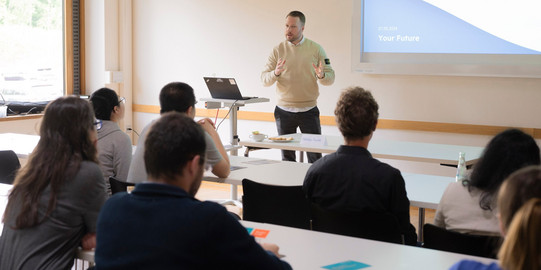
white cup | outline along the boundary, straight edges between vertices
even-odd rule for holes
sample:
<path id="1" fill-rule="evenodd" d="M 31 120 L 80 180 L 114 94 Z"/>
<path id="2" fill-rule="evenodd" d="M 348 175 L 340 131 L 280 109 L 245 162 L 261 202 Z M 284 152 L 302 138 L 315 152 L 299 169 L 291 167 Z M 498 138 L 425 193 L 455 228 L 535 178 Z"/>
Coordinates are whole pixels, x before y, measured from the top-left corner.
<path id="1" fill-rule="evenodd" d="M 267 138 L 267 135 L 263 134 L 250 134 L 250 136 L 249 136 L 253 141 L 260 142 Z"/>
<path id="2" fill-rule="evenodd" d="M 5 105 L 0 105 L 0 118 L 4 118 L 7 117 L 7 106 Z"/>

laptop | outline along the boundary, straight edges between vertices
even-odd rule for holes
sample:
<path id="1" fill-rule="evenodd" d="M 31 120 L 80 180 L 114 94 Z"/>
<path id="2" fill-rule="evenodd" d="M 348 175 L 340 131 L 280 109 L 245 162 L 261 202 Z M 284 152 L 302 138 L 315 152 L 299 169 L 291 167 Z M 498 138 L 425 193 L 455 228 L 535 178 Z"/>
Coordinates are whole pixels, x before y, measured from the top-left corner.
<path id="1" fill-rule="evenodd" d="M 244 100 L 252 99 L 257 97 L 243 97 L 241 94 L 235 79 L 233 78 L 204 77 L 205 82 L 208 88 L 212 98 L 219 99 Z"/>

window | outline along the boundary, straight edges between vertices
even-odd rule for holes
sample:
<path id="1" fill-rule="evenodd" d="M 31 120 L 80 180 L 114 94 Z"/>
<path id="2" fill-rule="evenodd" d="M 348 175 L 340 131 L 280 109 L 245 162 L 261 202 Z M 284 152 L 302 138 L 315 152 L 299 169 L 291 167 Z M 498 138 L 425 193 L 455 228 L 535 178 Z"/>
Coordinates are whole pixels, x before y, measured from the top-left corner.
<path id="1" fill-rule="evenodd" d="M 72 51 L 73 44 L 65 43 L 65 27 L 72 30 L 72 20 L 64 20 L 64 5 L 71 9 L 74 1 L 64 0 L 0 0 L 0 50 L 0 92 L 8 102 L 13 101 L 24 101 L 31 102 L 52 100 L 66 93 L 64 75 L 73 76 L 73 70 L 65 73 L 66 59 L 74 59 L 73 56 L 65 56 L 64 51 Z"/>

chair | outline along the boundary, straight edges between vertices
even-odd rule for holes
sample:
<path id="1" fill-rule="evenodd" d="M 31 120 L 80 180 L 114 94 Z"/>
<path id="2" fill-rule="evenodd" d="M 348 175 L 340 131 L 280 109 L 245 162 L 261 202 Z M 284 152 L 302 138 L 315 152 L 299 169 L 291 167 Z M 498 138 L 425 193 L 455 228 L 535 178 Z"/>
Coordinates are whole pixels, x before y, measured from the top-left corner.
<path id="1" fill-rule="evenodd" d="M 374 240 L 400 244 L 404 244 L 404 237 L 401 232 L 397 218 L 389 213 L 368 211 L 338 211 L 325 209 L 314 203 L 311 203 L 311 224 L 312 230 L 317 231 L 337 234 Z"/>
<path id="2" fill-rule="evenodd" d="M 424 244 L 423 247 L 433 249 L 484 257 L 492 258 L 496 258 L 497 253 L 502 242 L 502 237 L 496 236 L 470 235 L 448 230 L 431 224 L 424 224 L 423 229 Z"/>
<path id="3" fill-rule="evenodd" d="M 13 184 L 14 179 L 18 170 L 21 166 L 20 167 L 20 162 L 15 152 L 11 150 L 4 151 L 0 151 L 0 183 L 9 184 Z"/>
<path id="4" fill-rule="evenodd" d="M 127 187 L 132 186 L 136 186 L 134 185 L 136 184 L 132 183 L 121 181 L 112 176 L 109 177 L 109 181 L 110 185 L 112 194 L 114 194 L 118 192 L 125 192 L 127 191 Z"/>
<path id="5" fill-rule="evenodd" d="M 263 184 L 247 179 L 242 179 L 243 193 L 243 220 L 268 223 L 304 229 L 310 229 L 309 207 L 309 203 L 305 196 L 301 186 L 279 186 Z"/>

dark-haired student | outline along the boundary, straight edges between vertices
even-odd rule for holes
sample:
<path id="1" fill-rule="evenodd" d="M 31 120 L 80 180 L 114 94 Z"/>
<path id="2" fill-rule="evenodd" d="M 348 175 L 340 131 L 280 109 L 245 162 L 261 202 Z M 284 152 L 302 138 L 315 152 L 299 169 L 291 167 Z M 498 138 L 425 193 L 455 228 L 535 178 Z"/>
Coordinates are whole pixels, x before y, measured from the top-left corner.
<path id="1" fill-rule="evenodd" d="M 196 107 L 195 109 L 196 100 L 193 88 L 186 83 L 178 82 L 171 82 L 162 88 L 159 95 L 160 109 L 161 114 L 172 111 L 183 113 L 194 119 L 195 115 Z M 226 178 L 230 172 L 230 165 L 229 158 L 218 134 L 212 122 L 209 118 L 205 118 L 198 121 L 205 131 L 206 149 L 206 166 L 210 167 L 213 174 L 222 178 Z M 154 122 L 150 122 L 141 132 L 137 145 L 136 150 L 131 163 L 128 175 L 128 182 L 135 183 L 141 183 L 147 180 L 148 177 L 145 169 L 144 156 L 145 146 L 144 142 L 149 129 Z"/>
<path id="2" fill-rule="evenodd" d="M 92 93 L 90 101 L 93 106 L 96 118 L 102 121 L 102 125 L 98 130 L 98 141 L 97 145 L 98 151 L 98 158 L 100 162 L 100 167 L 103 173 L 107 185 L 109 177 L 112 176 L 121 181 L 126 181 L 132 157 L 132 144 L 129 136 L 121 130 L 118 124 L 124 117 L 125 111 L 125 99 L 118 96 L 114 90 L 107 88 L 102 88 Z"/>
<path id="3" fill-rule="evenodd" d="M 513 172 L 525 166 L 540 164 L 540 150 L 534 139 L 529 135 L 517 129 L 509 129 L 498 134 L 487 145 L 479 161 L 475 164 L 469 179 L 449 184 L 440 201 L 435 217 L 434 224 L 445 229 L 465 233 L 485 235 L 499 235 L 500 231 L 498 223 L 496 205 L 496 196 L 502 182 Z"/>
<path id="4" fill-rule="evenodd" d="M 97 270 L 116 269 L 292 269 L 289 265 L 277 257 L 278 246 L 270 244 L 260 246 L 241 224 L 229 214 L 224 207 L 212 202 L 201 202 L 194 198 L 200 186 L 204 170 L 205 148 L 204 132 L 200 125 L 184 114 L 168 112 L 152 125 L 145 141 L 144 159 L 149 178 L 147 182 L 140 184 L 129 194 L 124 192 L 116 194 L 106 202 L 99 217 L 97 235 L 97 246 L 95 254 L 96 266 Z"/>
<path id="5" fill-rule="evenodd" d="M 34 151 L 30 154 L 28 162 L 17 174 L 13 188 L 8 198 L 8 202 L 3 219 L 4 223 L 2 234 L 0 238 L 0 269 L 70 269 L 73 265 L 76 248 L 81 245 L 85 249 L 95 248 L 96 221 L 100 209 L 106 199 L 105 185 L 102 173 L 98 165 L 96 146 L 97 134 L 95 126 L 96 123 L 91 105 L 85 100 L 72 96 L 58 98 L 50 103 L 46 108 L 40 128 L 40 139 Z"/>
<path id="6" fill-rule="evenodd" d="M 417 237 L 414 226 L 410 222 L 409 207 L 410 203 L 406 192 L 404 180 L 399 170 L 374 158 L 367 149 L 377 124 L 379 106 L 370 92 L 360 87 L 351 87 L 342 93 L 335 109 L 336 121 L 346 143 L 340 146 L 336 152 L 325 156 L 315 162 L 309 169 L 304 180 L 303 189 L 309 200 L 323 208 L 331 210 L 388 212 L 396 217 L 407 245 L 417 245 Z"/>
<path id="7" fill-rule="evenodd" d="M 486 265 L 476 261 L 468 260 L 464 260 L 457 263 L 450 268 L 454 270 L 536 270 L 541 269 L 541 172 L 541 166 L 530 166 L 519 170 L 510 175 L 503 183 L 498 193 L 497 203 L 499 214 L 499 222 L 504 241 L 498 253 L 498 258 L 499 262 Z"/>

